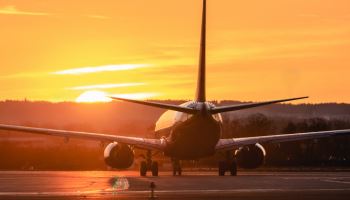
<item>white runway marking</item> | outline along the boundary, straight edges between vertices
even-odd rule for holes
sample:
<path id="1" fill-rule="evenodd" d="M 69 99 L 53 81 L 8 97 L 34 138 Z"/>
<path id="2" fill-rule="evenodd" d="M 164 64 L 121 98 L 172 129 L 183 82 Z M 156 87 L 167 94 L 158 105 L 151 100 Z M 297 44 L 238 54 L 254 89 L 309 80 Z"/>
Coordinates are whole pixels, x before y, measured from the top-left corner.
<path id="1" fill-rule="evenodd" d="M 332 195 L 346 195 L 350 194 L 350 172 L 324 173 L 253 173 L 245 172 L 243 175 L 235 177 L 219 177 L 215 174 L 211 172 L 193 172 L 181 177 L 173 177 L 170 172 L 163 173 L 161 177 L 139 177 L 138 172 L 124 172 L 102 171 L 100 172 L 0 172 L 0 199 L 5 199 L 8 197 L 19 197 L 31 197 L 31 199 L 57 197 L 65 198 L 100 197 L 140 197 L 149 196 L 151 192 L 149 186 L 151 182 L 155 182 L 156 186 L 155 194 L 161 196 L 177 196 L 177 197 L 202 195 L 213 196 L 237 196 L 241 195 L 250 196 L 262 196 L 271 195 L 275 196 L 292 195 L 305 195 L 322 197 L 326 197 Z"/>
<path id="2" fill-rule="evenodd" d="M 336 180 L 322 180 L 322 181 L 334 183 L 348 184 L 350 184 L 350 181 Z"/>
<path id="3" fill-rule="evenodd" d="M 261 193 L 284 192 L 329 192 L 350 191 L 350 187 L 345 189 L 240 189 L 218 190 L 163 190 L 155 191 L 156 194 L 215 194 L 219 193 L 223 194 L 246 193 Z M 116 193 L 112 188 L 104 190 L 89 191 L 81 192 L 0 192 L 0 196 L 72 196 L 95 195 L 116 195 L 120 194 L 121 195 L 144 194 L 148 194 L 151 192 L 146 190 L 138 191 L 120 191 Z"/>

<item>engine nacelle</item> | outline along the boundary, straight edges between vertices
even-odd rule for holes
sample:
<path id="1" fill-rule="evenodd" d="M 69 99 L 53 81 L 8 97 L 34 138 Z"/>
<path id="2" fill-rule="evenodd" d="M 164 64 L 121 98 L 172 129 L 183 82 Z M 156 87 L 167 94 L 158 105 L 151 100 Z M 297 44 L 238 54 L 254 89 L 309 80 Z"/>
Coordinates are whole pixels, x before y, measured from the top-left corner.
<path id="1" fill-rule="evenodd" d="M 134 152 L 128 145 L 120 144 L 116 142 L 112 143 L 111 143 L 105 148 L 104 153 L 104 159 L 106 164 L 111 167 L 117 169 L 126 169 L 130 167 L 133 163 L 134 161 Z"/>
<path id="2" fill-rule="evenodd" d="M 258 167 L 262 165 L 263 164 L 265 159 L 266 153 L 265 149 L 259 144 L 254 144 L 256 145 L 251 145 L 242 147 L 235 152 L 236 162 L 237 160 L 237 165 L 242 168 L 249 169 L 253 169 Z"/>

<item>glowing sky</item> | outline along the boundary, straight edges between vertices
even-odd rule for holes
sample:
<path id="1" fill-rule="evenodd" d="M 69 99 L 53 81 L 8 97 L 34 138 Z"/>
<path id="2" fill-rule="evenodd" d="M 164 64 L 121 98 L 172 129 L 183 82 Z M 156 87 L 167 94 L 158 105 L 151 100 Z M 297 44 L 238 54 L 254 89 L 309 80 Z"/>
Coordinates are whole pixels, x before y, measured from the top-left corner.
<path id="1" fill-rule="evenodd" d="M 201 8 L 201 0 L 112 0 L 96 1 L 76 0 L 72 1 L 56 0 L 0 0 L 0 100 L 11 99 L 21 99 L 59 101 L 73 101 L 82 94 L 91 91 L 127 97 L 162 99 L 192 99 L 194 95 L 198 61 Z M 214 0 L 208 0 L 208 36 L 207 41 L 208 99 L 231 99 L 247 101 L 257 101 L 309 95 L 310 99 L 301 102 L 350 102 L 350 53 L 350 0 L 344 0 Z"/>

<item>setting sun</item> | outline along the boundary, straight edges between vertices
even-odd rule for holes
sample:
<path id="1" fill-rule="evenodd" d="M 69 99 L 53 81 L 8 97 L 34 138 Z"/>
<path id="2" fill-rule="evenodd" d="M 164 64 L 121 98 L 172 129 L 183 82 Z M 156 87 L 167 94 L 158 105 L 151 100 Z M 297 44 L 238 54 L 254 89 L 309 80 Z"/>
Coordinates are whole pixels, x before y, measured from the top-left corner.
<path id="1" fill-rule="evenodd" d="M 75 100 L 75 101 L 79 103 L 86 103 L 103 102 L 110 102 L 111 100 L 112 99 L 108 98 L 106 93 L 101 91 L 87 91 L 83 93 Z"/>

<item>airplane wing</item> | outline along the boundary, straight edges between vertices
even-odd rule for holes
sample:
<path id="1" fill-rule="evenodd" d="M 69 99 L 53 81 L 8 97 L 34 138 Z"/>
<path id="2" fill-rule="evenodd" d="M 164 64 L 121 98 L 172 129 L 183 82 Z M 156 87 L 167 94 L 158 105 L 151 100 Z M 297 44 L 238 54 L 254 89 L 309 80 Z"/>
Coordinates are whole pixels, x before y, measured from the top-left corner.
<path id="1" fill-rule="evenodd" d="M 220 139 L 217 145 L 216 146 L 216 150 L 236 149 L 241 147 L 243 146 L 250 145 L 258 143 L 260 144 L 273 143 L 277 143 L 293 141 L 312 139 L 316 139 L 321 138 L 333 136 L 348 135 L 350 135 L 350 129 L 345 130 L 323 131 L 317 132 L 297 133 L 293 134 L 273 135 L 264 136 L 250 137 L 240 138 L 224 139 Z"/>
<path id="2" fill-rule="evenodd" d="M 77 138 L 93 140 L 107 142 L 117 142 L 133 146 L 137 148 L 151 150 L 159 150 L 163 151 L 166 146 L 166 141 L 163 139 L 150 139 L 134 137 L 119 136 L 115 135 L 95 133 L 83 132 L 73 131 L 61 130 L 41 128 L 37 128 L 21 126 L 9 125 L 4 125 L 0 124 L 0 130 L 14 131 L 31 133 L 49 135 L 54 136 L 58 136 L 68 138 Z"/>

